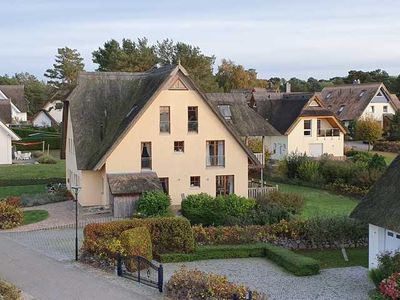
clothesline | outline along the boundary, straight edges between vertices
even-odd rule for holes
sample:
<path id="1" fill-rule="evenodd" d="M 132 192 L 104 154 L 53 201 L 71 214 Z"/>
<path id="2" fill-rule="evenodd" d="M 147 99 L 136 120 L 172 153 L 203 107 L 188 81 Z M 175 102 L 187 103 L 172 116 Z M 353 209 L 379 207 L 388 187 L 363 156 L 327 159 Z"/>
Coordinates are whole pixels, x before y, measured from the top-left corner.
<path id="1" fill-rule="evenodd" d="M 36 145 L 43 144 L 44 141 L 36 142 L 25 142 L 13 141 L 13 145 L 14 144 L 25 146 Z"/>

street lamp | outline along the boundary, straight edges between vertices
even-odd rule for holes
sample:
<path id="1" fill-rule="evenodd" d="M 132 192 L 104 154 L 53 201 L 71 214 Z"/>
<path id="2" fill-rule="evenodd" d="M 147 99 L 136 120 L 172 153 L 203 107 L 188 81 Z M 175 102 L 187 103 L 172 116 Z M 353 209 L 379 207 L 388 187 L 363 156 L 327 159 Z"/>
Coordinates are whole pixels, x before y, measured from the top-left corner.
<path id="1" fill-rule="evenodd" d="M 74 201 L 76 202 L 75 209 L 75 260 L 78 261 L 78 196 L 79 190 L 82 188 L 79 186 L 71 186 L 71 188 L 74 192 L 75 196 L 75 200 Z"/>

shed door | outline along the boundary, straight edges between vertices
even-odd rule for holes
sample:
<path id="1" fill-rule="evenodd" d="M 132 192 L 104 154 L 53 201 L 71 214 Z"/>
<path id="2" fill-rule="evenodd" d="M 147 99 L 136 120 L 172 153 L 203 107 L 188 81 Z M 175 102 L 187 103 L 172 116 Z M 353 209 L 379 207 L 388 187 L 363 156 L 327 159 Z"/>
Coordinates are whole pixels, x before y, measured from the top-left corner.
<path id="1" fill-rule="evenodd" d="M 323 153 L 323 144 L 321 143 L 316 143 L 314 144 L 310 144 L 309 147 L 309 152 L 311 157 L 320 157 Z"/>
<path id="2" fill-rule="evenodd" d="M 130 218 L 136 210 L 137 202 L 139 198 L 139 195 L 123 195 L 119 196 L 114 196 L 113 207 L 114 217 L 121 218 Z"/>
<path id="3" fill-rule="evenodd" d="M 385 250 L 388 251 L 392 251 L 400 249 L 400 234 L 389 230 L 386 230 L 385 243 Z"/>

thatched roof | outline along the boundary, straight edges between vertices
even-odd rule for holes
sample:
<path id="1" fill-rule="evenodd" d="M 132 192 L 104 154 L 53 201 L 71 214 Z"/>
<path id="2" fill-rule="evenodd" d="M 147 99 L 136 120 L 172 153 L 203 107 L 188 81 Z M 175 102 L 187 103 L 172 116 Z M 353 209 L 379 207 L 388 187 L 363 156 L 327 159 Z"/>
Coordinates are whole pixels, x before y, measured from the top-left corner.
<path id="1" fill-rule="evenodd" d="M 162 186 L 160 181 L 156 173 L 152 172 L 144 172 L 142 173 L 116 174 L 108 174 L 107 176 L 109 184 L 111 194 L 114 195 L 139 194 L 143 193 L 147 191 L 153 191 L 157 190 L 162 191 Z"/>
<path id="2" fill-rule="evenodd" d="M 352 212 L 350 216 L 353 218 L 359 219 L 367 223 L 386 228 L 400 233 L 400 156 L 398 156 L 388 168 L 384 175 L 375 183 L 368 193 Z"/>
<path id="3" fill-rule="evenodd" d="M 400 102 L 396 95 L 390 94 L 383 83 L 367 83 L 365 84 L 356 84 L 326 87 L 321 91 L 322 99 L 328 108 L 338 115 L 341 121 L 357 120 L 362 114 L 375 95 L 382 89 L 384 95 L 395 109 L 400 109 Z M 342 113 L 338 110 L 343 106 Z"/>
<path id="4" fill-rule="evenodd" d="M 28 110 L 28 102 L 25 97 L 24 86 L 25 85 L 0 85 L 0 90 L 6 97 L 10 99 L 13 104 L 22 112 L 27 112 Z"/>
<path id="5" fill-rule="evenodd" d="M 311 100 L 317 98 L 319 99 L 318 95 L 311 93 L 281 93 L 280 98 L 272 97 L 264 97 L 256 99 L 256 111 L 282 134 L 286 134 L 291 125 L 300 117 L 315 116 L 334 116 L 334 114 L 323 106 L 323 102 L 319 102 L 320 106 L 310 106 L 308 105 Z"/>
<path id="6" fill-rule="evenodd" d="M 6 124 L 10 124 L 12 121 L 12 115 L 11 108 L 11 104 L 9 99 L 4 99 L 6 100 L 1 99 L 0 102 L 0 121 Z"/>
<path id="7" fill-rule="evenodd" d="M 276 129 L 252 109 L 248 106 L 247 102 L 246 95 L 242 93 L 208 93 L 206 96 L 218 110 L 223 105 L 228 105 L 232 116 L 227 122 L 229 124 L 237 131 L 239 135 L 243 137 L 254 136 L 277 136 L 281 135 Z"/>
<path id="8" fill-rule="evenodd" d="M 186 71 L 180 66 L 167 66 L 145 72 L 139 73 L 113 72 L 82 72 L 79 77 L 77 86 L 67 98 L 69 105 L 73 131 L 77 166 L 79 170 L 90 170 L 98 168 L 104 162 L 104 158 L 124 136 L 145 107 L 158 93 L 168 80 L 180 72 L 193 85 L 216 115 L 227 128 L 247 154 L 251 162 L 258 167 L 260 164 L 250 150 L 245 146 L 236 133 L 217 112 L 213 106 L 189 78 Z"/>

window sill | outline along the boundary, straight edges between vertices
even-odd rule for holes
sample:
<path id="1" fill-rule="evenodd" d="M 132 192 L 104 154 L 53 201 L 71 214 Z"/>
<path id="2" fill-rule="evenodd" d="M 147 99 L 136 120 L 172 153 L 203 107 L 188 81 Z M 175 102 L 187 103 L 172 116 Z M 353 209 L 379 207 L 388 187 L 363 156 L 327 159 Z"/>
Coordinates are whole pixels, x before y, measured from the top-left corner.
<path id="1" fill-rule="evenodd" d="M 213 166 L 215 165 L 207 166 L 206 164 L 206 168 L 209 169 L 214 169 L 212 168 L 217 169 L 221 169 L 225 168 L 225 165 L 217 165 Z"/>
<path id="2" fill-rule="evenodd" d="M 181 155 L 182 155 L 186 152 L 182 151 L 174 151 L 174 154 Z"/>
<path id="3" fill-rule="evenodd" d="M 189 189 L 192 190 L 199 190 L 200 188 L 200 186 L 190 186 Z"/>

